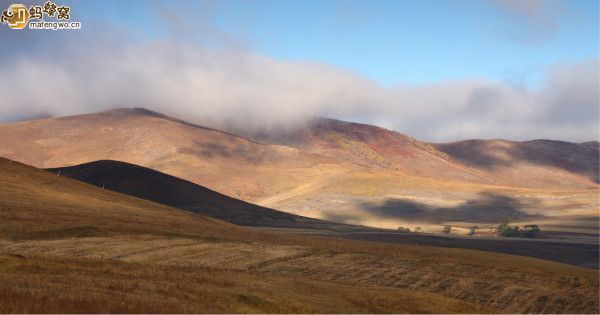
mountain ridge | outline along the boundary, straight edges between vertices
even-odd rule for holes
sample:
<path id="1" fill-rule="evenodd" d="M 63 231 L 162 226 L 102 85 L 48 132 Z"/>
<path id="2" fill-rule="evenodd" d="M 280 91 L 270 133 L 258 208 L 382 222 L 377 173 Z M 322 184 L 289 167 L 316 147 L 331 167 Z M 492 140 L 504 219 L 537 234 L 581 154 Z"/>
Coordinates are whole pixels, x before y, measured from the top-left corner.
<path id="1" fill-rule="evenodd" d="M 597 168 L 598 147 L 593 144 L 569 144 L 539 141 L 517 145 L 502 141 L 498 149 L 482 151 L 481 164 L 476 154 L 484 145 L 468 145 L 464 148 L 452 143 L 444 147 L 420 141 L 400 133 L 369 125 L 322 119 L 309 126 L 298 127 L 272 133 L 259 134 L 201 126 L 142 109 L 119 109 L 99 113 L 5 124 L 0 124 L 0 155 L 41 168 L 65 167 L 101 160 L 116 160 L 148 168 L 185 180 L 239 200 L 306 217 L 343 223 L 395 229 L 399 226 L 419 227 L 437 231 L 439 227 L 404 221 L 402 215 L 391 216 L 374 205 L 418 204 L 420 209 L 449 209 L 480 200 L 480 196 L 492 194 L 516 200 L 530 216 L 540 217 L 537 212 L 581 218 L 577 225 L 590 230 L 588 219 L 599 202 L 597 196 L 598 185 L 593 174 Z M 489 168 L 488 153 L 501 162 Z M 464 227 L 482 222 L 463 222 Z M 440 218 L 434 222 L 446 222 L 450 218 Z M 532 163 L 530 159 L 538 159 L 544 163 Z M 552 226 L 564 226 L 553 221 Z M 512 158 L 507 152 L 516 154 Z"/>

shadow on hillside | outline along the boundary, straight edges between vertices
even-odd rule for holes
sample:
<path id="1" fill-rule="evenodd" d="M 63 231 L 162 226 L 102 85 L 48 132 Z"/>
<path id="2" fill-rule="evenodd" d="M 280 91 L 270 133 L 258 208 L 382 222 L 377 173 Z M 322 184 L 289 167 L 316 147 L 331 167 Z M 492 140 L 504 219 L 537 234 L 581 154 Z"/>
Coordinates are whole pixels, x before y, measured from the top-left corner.
<path id="1" fill-rule="evenodd" d="M 179 149 L 179 153 L 201 156 L 208 159 L 228 159 L 237 158 L 242 159 L 248 163 L 256 165 L 274 161 L 279 157 L 275 156 L 270 156 L 270 152 L 261 146 L 248 146 L 236 143 L 235 138 L 224 138 L 225 142 L 221 143 L 217 142 L 203 142 L 195 141 L 193 147 Z"/>
<path id="2" fill-rule="evenodd" d="M 511 221 L 527 219 L 539 219 L 544 217 L 541 215 L 536 215 L 528 214 L 522 210 L 526 207 L 535 206 L 537 203 L 533 201 L 528 202 L 524 202 L 508 196 L 486 192 L 481 192 L 478 198 L 467 201 L 455 207 L 436 207 L 420 203 L 405 199 L 388 199 L 383 204 L 377 203 L 363 203 L 362 207 L 370 213 L 385 218 L 399 219 L 416 222 L 435 223 L 439 224 L 450 221 L 460 221 L 490 223 L 498 223 L 505 219 Z"/>
<path id="3" fill-rule="evenodd" d="M 522 162 L 526 162 L 539 165 L 555 167 L 570 172 L 585 176 L 594 182 L 599 184 L 599 166 L 598 161 L 599 147 L 597 142 L 591 142 L 580 144 L 560 141 L 544 140 L 535 140 L 515 144 L 503 150 L 509 158 L 505 159 L 497 158 L 489 153 L 489 148 L 470 141 L 449 145 L 442 145 L 437 148 L 459 161 L 468 164 L 481 168 L 490 169 L 500 166 L 511 166 Z"/>
<path id="4" fill-rule="evenodd" d="M 527 161 L 542 165 L 555 167 L 587 177 L 595 183 L 599 182 L 598 146 L 593 143 L 583 144 L 578 144 L 559 141 L 543 140 L 535 140 L 523 143 L 518 146 L 511 148 L 508 152 L 514 159 Z"/>

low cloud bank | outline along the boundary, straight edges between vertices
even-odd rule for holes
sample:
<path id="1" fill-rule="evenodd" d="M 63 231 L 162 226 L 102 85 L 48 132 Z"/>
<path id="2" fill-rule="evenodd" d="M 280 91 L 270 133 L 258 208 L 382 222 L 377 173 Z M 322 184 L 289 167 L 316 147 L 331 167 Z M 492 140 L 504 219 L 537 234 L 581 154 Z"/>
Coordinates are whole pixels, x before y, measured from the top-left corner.
<path id="1" fill-rule="evenodd" d="M 599 60 L 585 60 L 577 63 L 557 65 L 547 69 L 543 85 L 534 91 L 505 83 L 476 78 L 412 86 L 385 87 L 356 73 L 340 68 L 318 63 L 279 60 L 241 50 L 208 49 L 178 41 L 133 42 L 122 39 L 98 36 L 80 37 L 59 35 L 39 50 L 3 55 L 0 64 L 0 120 L 7 121 L 33 116 L 82 114 L 121 107 L 142 107 L 195 122 L 207 120 L 235 124 L 237 128 L 266 128 L 300 123 L 313 116 L 322 115 L 371 123 L 397 130 L 427 141 L 449 141 L 470 138 L 501 138 L 518 140 L 544 138 L 578 141 L 598 140 L 599 123 Z M 0 36 L 4 43 L 8 39 L 3 31 Z"/>

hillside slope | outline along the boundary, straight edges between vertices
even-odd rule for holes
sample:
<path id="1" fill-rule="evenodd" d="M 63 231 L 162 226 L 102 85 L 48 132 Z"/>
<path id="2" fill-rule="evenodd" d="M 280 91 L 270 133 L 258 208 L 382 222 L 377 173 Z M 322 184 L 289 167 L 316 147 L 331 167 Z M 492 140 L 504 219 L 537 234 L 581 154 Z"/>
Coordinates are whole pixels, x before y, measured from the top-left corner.
<path id="1" fill-rule="evenodd" d="M 598 271 L 522 257 L 465 250 L 293 236 L 280 233 L 259 232 L 106 190 L 4 159 L 0 159 L 0 289 L 0 312 L 253 312 L 315 312 L 319 313 L 362 312 L 394 313 L 407 312 L 447 313 L 468 312 L 543 312 L 598 313 Z"/>
<path id="2" fill-rule="evenodd" d="M 439 232 L 443 224 L 452 224 L 455 232 L 466 234 L 469 226 L 476 225 L 487 229 L 505 219 L 521 224 L 540 224 L 544 230 L 595 237 L 598 233 L 599 185 L 590 177 L 596 167 L 593 157 L 598 145 L 586 144 L 573 155 L 560 144 L 555 147 L 562 153 L 545 155 L 550 149 L 537 150 L 526 159 L 519 158 L 504 166 L 482 167 L 469 161 L 476 155 L 470 154 L 471 146 L 466 145 L 462 155 L 441 145 L 432 145 L 392 131 L 373 126 L 326 119 L 319 119 L 295 129 L 243 134 L 235 130 L 228 132 L 196 125 L 142 109 L 120 109 L 94 114 L 27 121 L 0 125 L 0 155 L 41 168 L 66 167 L 99 160 L 116 160 L 138 165 L 171 175 L 237 199 L 301 216 L 336 222 L 394 229 L 400 226 L 412 228 L 420 227 L 428 232 Z M 556 143 L 550 141 L 546 146 L 554 147 Z"/>
<path id="3" fill-rule="evenodd" d="M 376 229 L 366 227 L 341 224 L 301 217 L 271 209 L 262 207 L 231 198 L 192 183 L 146 168 L 118 161 L 98 161 L 75 166 L 49 170 L 54 173 L 79 180 L 93 185 L 170 206 L 208 216 L 241 225 L 257 226 L 270 229 L 286 228 L 295 233 L 306 233 L 315 235 L 330 235 L 336 237 L 354 239 L 367 239 L 397 243 L 414 244 L 483 250 L 538 258 L 567 263 L 579 266 L 598 268 L 598 251 L 597 244 L 581 243 L 542 242 L 538 240 L 523 241 L 474 238 L 452 238 L 419 233 L 397 233 L 393 231 Z"/>
<path id="4" fill-rule="evenodd" d="M 435 144 L 436 148 L 465 165 L 483 172 L 493 173 L 495 177 L 505 183 L 510 183 L 514 185 L 522 185 L 523 181 L 536 182 L 544 180 L 555 186 L 560 187 L 565 180 L 559 177 L 569 173 L 571 177 L 579 176 L 582 181 L 588 180 L 593 183 L 599 184 L 599 160 L 600 154 L 598 142 L 575 143 L 547 140 L 536 140 L 521 142 L 517 142 L 501 140 L 469 140 L 443 144 Z M 524 175 L 529 176 L 525 180 Z M 548 174 L 543 174 L 545 170 Z"/>
<path id="5" fill-rule="evenodd" d="M 316 118 L 305 126 L 292 129 L 280 129 L 258 132 L 245 133 L 241 131 L 235 132 L 263 142 L 280 144 L 298 148 L 329 157 L 354 162 L 362 165 L 400 171 L 412 175 L 445 180 L 457 180 L 465 182 L 533 188 L 554 189 L 598 188 L 598 161 L 599 151 L 597 142 L 589 142 L 581 144 L 547 140 L 537 140 L 521 142 L 498 140 L 468 140 L 450 143 L 437 144 L 420 141 L 403 134 L 371 125 L 347 122 L 324 118 Z"/>
<path id="6" fill-rule="evenodd" d="M 351 162 L 364 167 L 382 169 L 389 171 L 445 180 L 453 180 L 477 183 L 493 183 L 492 180 L 453 161 L 447 159 L 445 155 L 429 144 L 400 133 L 388 130 L 372 125 L 348 122 L 325 118 L 316 118 L 303 126 L 290 129 L 274 129 L 265 131 L 249 132 L 242 130 L 237 130 L 233 132 L 261 142 L 285 145 L 341 161 Z"/>
<path id="7" fill-rule="evenodd" d="M 124 162 L 104 160 L 69 167 L 49 169 L 51 172 L 82 181 L 96 186 L 170 206 L 230 222 L 238 225 L 261 226 L 306 228 L 317 227 L 334 227 L 331 223 L 295 215 L 255 205 L 229 197 L 209 189 L 181 179 L 153 170 Z"/>
<path id="8" fill-rule="evenodd" d="M 257 143 L 225 132 L 195 125 L 141 109 L 120 109 L 95 114 L 36 120 L 0 125 L 0 155 L 41 168 L 50 168 L 76 165 L 99 160 L 117 160 L 154 169 L 247 201 L 288 190 L 307 178 L 328 173 L 337 173 L 348 168 L 331 159 L 303 152 L 290 147 Z"/>

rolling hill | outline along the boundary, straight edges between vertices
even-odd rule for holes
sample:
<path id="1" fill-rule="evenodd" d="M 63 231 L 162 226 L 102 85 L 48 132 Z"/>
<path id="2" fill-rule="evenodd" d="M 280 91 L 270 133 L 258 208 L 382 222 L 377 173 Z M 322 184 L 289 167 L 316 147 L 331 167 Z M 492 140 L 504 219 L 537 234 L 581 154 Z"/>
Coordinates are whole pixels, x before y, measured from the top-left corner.
<path id="1" fill-rule="evenodd" d="M 49 119 L 36 120 L 0 125 L 0 155 L 38 167 L 49 168 L 76 165 L 98 160 L 116 160 L 151 168 L 198 184 L 246 201 L 287 190 L 306 177 L 320 175 L 328 166 L 332 166 L 334 172 L 343 167 L 331 159 L 302 152 L 290 147 L 257 143 L 222 131 L 194 125 L 141 109 L 121 109 L 95 114 Z"/>
<path id="2" fill-rule="evenodd" d="M 255 205 L 229 197 L 209 189 L 175 177 L 146 168 L 131 164 L 117 161 L 102 160 L 69 167 L 49 169 L 53 173 L 72 178 L 103 188 L 185 210 L 215 218 L 239 225 L 305 228 L 313 228 L 324 227 L 333 228 L 335 225 L 328 222 L 299 216 Z"/>
<path id="3" fill-rule="evenodd" d="M 518 185 L 525 180 L 518 174 L 528 174 L 528 182 L 544 180 L 555 186 L 560 186 L 563 182 L 557 175 L 567 172 L 574 176 L 579 176 L 584 180 L 588 180 L 593 183 L 599 184 L 599 143 L 595 141 L 580 143 L 572 143 L 560 141 L 544 140 L 537 140 L 518 142 L 499 140 L 469 140 L 443 144 L 438 144 L 434 146 L 449 156 L 465 165 L 482 172 L 491 171 L 503 182 Z M 556 174 L 547 174 L 555 177 L 541 176 L 542 169 L 553 169 Z"/>
<path id="4" fill-rule="evenodd" d="M 422 177 L 478 183 L 533 188 L 544 188 L 548 189 L 565 188 L 569 189 L 598 187 L 599 155 L 599 142 L 593 141 L 579 144 L 560 141 L 538 140 L 519 142 L 500 140 L 470 140 L 439 144 L 423 142 L 403 134 L 375 126 L 324 118 L 317 118 L 310 122 L 306 126 L 292 129 L 279 129 L 257 132 L 235 131 L 249 138 L 268 143 L 274 143 L 299 148 L 313 153 L 370 167 L 379 167 Z M 504 175 L 510 168 L 515 170 L 508 175 Z"/>
<path id="5" fill-rule="evenodd" d="M 295 312 L 335 313 L 346 312 L 409 313 L 505 312 L 598 313 L 598 270 L 582 268 L 530 258 L 468 250 L 344 240 L 258 231 L 111 191 L 5 159 L 0 159 L 0 248 L 0 312 L 108 312 L 151 313 L 262 312 L 286 313 Z"/>
<path id="6" fill-rule="evenodd" d="M 260 227 L 260 229 L 289 231 L 298 234 L 323 235 L 346 239 L 361 239 L 403 244 L 412 244 L 481 250 L 532 257 L 598 269 L 598 245 L 594 243 L 567 243 L 556 241 L 522 240 L 518 242 L 506 239 L 501 240 L 485 238 L 436 236 L 422 233 L 398 233 L 394 231 L 336 223 L 302 217 L 255 205 L 232 198 L 183 180 L 143 167 L 122 162 L 104 160 L 75 166 L 48 170 L 58 175 L 69 177 L 99 187 L 222 220 L 239 225 Z M 466 212 L 467 217 L 475 214 Z M 404 209 L 412 205 L 403 205 Z M 433 213 L 434 218 L 440 216 Z"/>
<path id="7" fill-rule="evenodd" d="M 274 129 L 263 131 L 255 131 L 233 130 L 236 134 L 265 143 L 277 144 L 293 147 L 308 152 L 345 162 L 350 162 L 365 168 L 380 169 L 399 173 L 446 180 L 453 180 L 477 183 L 492 183 L 490 179 L 459 164 L 450 160 L 441 152 L 431 145 L 403 134 L 371 125 L 347 122 L 328 118 L 316 118 L 303 126 L 290 129 Z"/>
<path id="8" fill-rule="evenodd" d="M 419 227 L 428 232 L 439 232 L 443 224 L 452 224 L 456 233 L 466 233 L 469 226 L 491 227 L 505 219 L 521 224 L 538 224 L 555 237 L 573 235 L 597 240 L 600 199 L 598 195 L 597 171 L 598 144 L 575 144 L 547 141 L 536 141 L 520 143 L 504 141 L 471 141 L 455 144 L 429 144 L 399 133 L 374 126 L 321 118 L 292 129 L 245 132 L 238 130 L 223 130 L 201 126 L 142 109 L 119 109 L 100 113 L 58 118 L 40 119 L 0 125 L 0 155 L 41 168 L 65 167 L 101 160 L 116 160 L 138 165 L 171 175 L 237 199 L 301 216 L 337 222 L 385 228 Z M 490 164 L 484 154 L 493 154 L 498 163 Z"/>

